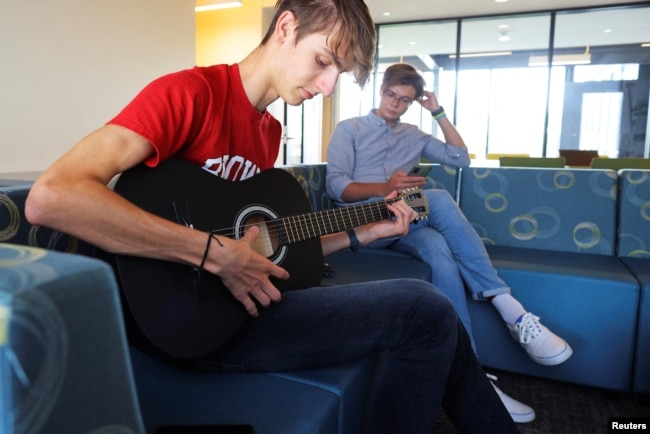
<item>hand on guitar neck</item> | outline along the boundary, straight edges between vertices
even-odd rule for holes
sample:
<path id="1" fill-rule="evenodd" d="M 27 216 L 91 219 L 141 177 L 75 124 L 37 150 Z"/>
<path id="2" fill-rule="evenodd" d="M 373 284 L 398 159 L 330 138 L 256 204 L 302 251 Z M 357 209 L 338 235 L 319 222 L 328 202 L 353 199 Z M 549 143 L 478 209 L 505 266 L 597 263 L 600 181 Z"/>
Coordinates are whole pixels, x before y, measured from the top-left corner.
<path id="1" fill-rule="evenodd" d="M 410 224 L 421 215 L 421 214 L 403 200 L 392 200 L 398 198 L 397 192 L 394 192 L 386 197 L 387 201 L 386 208 L 390 212 L 391 218 L 384 218 L 359 226 L 354 229 L 357 236 L 362 246 L 378 239 L 407 235 Z M 339 250 L 349 247 L 350 243 L 347 235 L 334 234 L 321 237 L 323 251 L 323 255 L 326 256 Z"/>

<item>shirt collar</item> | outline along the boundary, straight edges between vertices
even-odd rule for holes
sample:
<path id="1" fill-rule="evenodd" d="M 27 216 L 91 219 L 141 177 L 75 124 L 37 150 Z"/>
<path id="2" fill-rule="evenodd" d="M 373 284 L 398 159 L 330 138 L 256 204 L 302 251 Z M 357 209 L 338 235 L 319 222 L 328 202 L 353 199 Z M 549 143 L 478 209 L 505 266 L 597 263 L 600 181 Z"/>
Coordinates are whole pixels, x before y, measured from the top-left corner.
<path id="1" fill-rule="evenodd" d="M 368 115 L 372 123 L 377 126 L 383 126 L 396 127 L 401 122 L 398 120 L 396 121 L 394 125 L 388 125 L 384 118 L 379 117 L 381 116 L 376 115 L 376 108 L 372 108 L 374 109 L 371 109 Z"/>

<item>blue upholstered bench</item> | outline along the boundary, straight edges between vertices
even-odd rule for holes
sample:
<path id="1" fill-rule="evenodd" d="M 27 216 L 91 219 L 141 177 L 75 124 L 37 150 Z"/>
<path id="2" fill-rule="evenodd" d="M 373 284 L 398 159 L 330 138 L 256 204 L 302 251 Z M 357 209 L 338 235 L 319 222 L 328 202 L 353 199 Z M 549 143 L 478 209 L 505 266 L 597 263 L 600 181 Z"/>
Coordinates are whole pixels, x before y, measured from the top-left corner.
<path id="1" fill-rule="evenodd" d="M 462 171 L 460 192 L 460 207 L 486 244 L 492 261 L 499 274 L 511 287 L 514 295 L 530 310 L 541 317 L 542 321 L 571 344 L 575 354 L 566 362 L 556 367 L 544 367 L 532 362 L 506 332 L 494 333 L 495 327 L 504 326 L 493 310 L 483 303 L 470 303 L 480 360 L 484 365 L 516 372 L 623 391 L 629 390 L 633 367 L 639 288 L 637 281 L 615 255 L 617 228 L 617 192 L 618 180 L 616 172 L 605 170 L 520 168 L 470 168 Z"/>
<path id="2" fill-rule="evenodd" d="M 614 171 L 585 169 L 495 168 L 468 168 L 461 171 L 435 164 L 427 179 L 427 187 L 447 189 L 457 201 L 486 244 L 490 256 L 501 277 L 511 286 L 515 295 L 547 324 L 571 343 L 575 353 L 570 360 L 556 367 L 544 367 L 533 362 L 509 335 L 499 316 L 487 303 L 473 302 L 469 303 L 480 360 L 485 366 L 542 377 L 622 391 L 630 390 L 634 376 L 641 378 L 650 359 L 643 346 L 637 351 L 637 334 L 643 339 L 642 322 L 637 322 L 640 292 L 639 277 L 630 272 L 616 255 L 619 176 Z M 362 248 L 356 255 L 345 249 L 325 258 L 337 270 L 334 278 L 323 280 L 326 285 L 396 277 L 430 278 L 430 268 L 418 260 L 396 252 Z M 302 185 L 316 211 L 334 206 L 325 193 L 326 164 L 290 166 L 286 168 Z"/>
<path id="3" fill-rule="evenodd" d="M 13 244 L 0 243 L 0 432 L 7 434 L 33 432 L 47 434 L 105 432 L 144 433 L 134 384 L 117 285 L 111 268 L 101 261 L 87 257 Z M 0 225 L 0 232 L 8 227 Z"/>
<path id="4" fill-rule="evenodd" d="M 302 433 L 307 434 L 330 433 L 361 433 L 369 413 L 378 359 L 370 358 L 358 362 L 322 369 L 264 374 L 256 373 L 231 373 L 209 374 L 180 370 L 161 363 L 132 348 L 131 355 L 144 423 L 148 427 L 190 425 L 230 425 L 247 424 L 252 426 L 256 433 L 269 434 Z"/>
<path id="5" fill-rule="evenodd" d="M 636 350 L 632 386 L 632 390 L 639 393 L 650 394 L 650 170 L 620 170 L 619 175 L 620 184 L 619 199 L 619 239 L 617 255 L 640 283 L 640 295 L 638 317 Z"/>

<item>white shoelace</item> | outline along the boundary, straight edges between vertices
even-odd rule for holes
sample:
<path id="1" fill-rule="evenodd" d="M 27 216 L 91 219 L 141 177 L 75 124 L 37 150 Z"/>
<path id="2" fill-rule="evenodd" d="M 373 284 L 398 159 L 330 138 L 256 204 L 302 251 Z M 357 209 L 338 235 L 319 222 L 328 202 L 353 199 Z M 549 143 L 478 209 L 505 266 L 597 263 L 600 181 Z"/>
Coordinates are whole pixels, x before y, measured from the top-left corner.
<path id="1" fill-rule="evenodd" d="M 519 339 L 520 343 L 525 344 L 530 343 L 532 339 L 540 335 L 542 331 L 540 325 L 538 321 L 540 318 L 529 312 L 524 314 L 522 318 L 518 324 Z"/>

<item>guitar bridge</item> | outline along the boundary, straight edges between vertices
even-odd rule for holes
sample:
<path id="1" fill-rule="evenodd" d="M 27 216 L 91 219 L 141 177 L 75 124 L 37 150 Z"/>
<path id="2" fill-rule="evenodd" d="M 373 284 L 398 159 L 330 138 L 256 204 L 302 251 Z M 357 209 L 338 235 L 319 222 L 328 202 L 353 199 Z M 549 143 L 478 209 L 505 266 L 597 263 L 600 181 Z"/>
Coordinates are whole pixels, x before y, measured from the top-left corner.
<path id="1" fill-rule="evenodd" d="M 189 228 L 193 229 L 193 225 L 191 222 L 189 208 L 187 201 L 178 202 L 174 201 L 172 203 L 174 210 L 177 222 L 184 225 Z"/>

